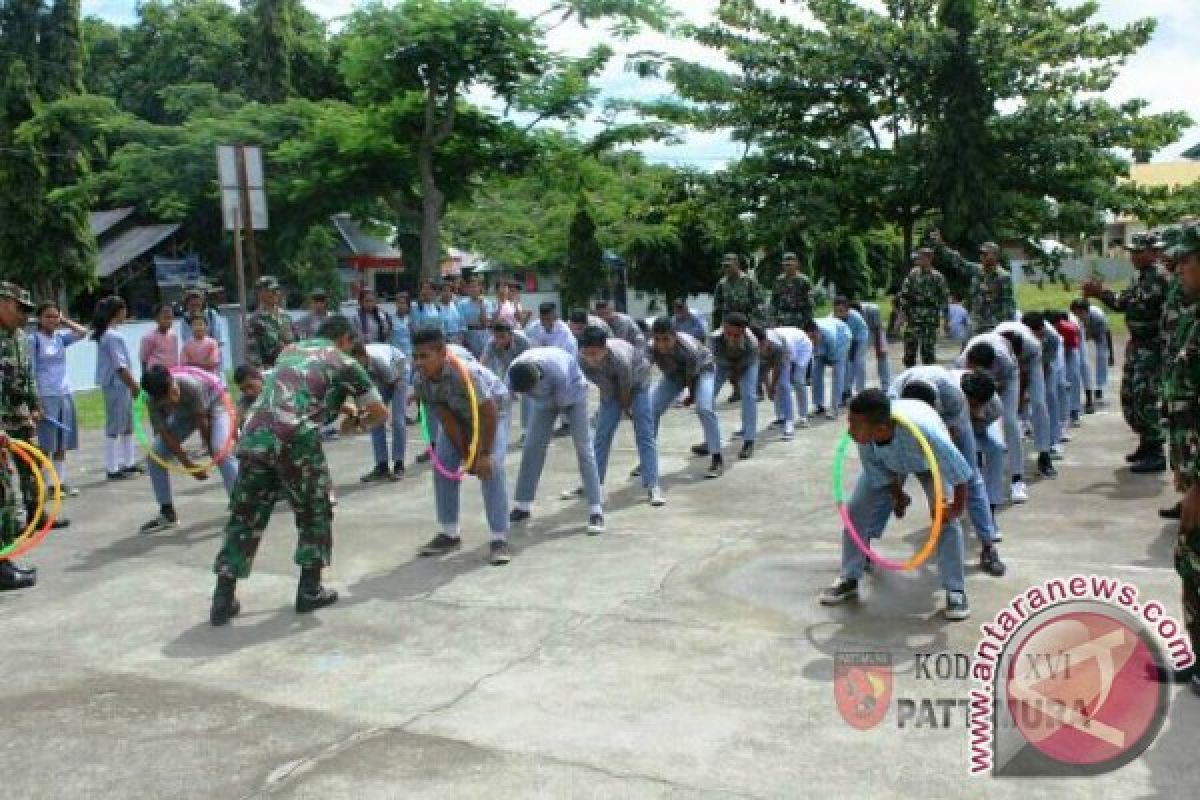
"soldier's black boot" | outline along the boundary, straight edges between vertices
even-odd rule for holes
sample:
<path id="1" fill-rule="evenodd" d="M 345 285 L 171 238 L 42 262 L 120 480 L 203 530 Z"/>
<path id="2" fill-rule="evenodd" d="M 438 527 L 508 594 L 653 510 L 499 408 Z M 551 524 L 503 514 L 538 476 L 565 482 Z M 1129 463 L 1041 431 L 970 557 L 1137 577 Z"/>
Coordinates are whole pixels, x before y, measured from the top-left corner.
<path id="1" fill-rule="evenodd" d="M 1125 458 L 1126 462 L 1132 464 L 1142 460 L 1146 453 L 1146 446 L 1144 442 L 1140 441 L 1137 447 L 1132 453 L 1126 455 Z"/>
<path id="2" fill-rule="evenodd" d="M 1178 502 L 1170 508 L 1160 509 L 1158 513 L 1161 518 L 1167 520 L 1181 520 L 1181 502 Z"/>
<path id="3" fill-rule="evenodd" d="M 36 569 L 24 570 L 18 567 L 8 560 L 3 558 L 0 562 L 0 591 L 16 590 L 33 587 L 36 583 Z"/>
<path id="4" fill-rule="evenodd" d="M 321 585 L 321 566 L 310 566 L 302 569 L 300 580 L 297 591 L 295 609 L 297 613 L 307 613 L 331 605 L 337 601 L 338 593 Z"/>
<path id="5" fill-rule="evenodd" d="M 210 623 L 214 626 L 221 626 L 226 624 L 240 612 L 240 604 L 235 595 L 236 585 L 236 578 L 219 574 L 214 592 L 210 612 Z"/>
<path id="6" fill-rule="evenodd" d="M 1145 448 L 1142 459 L 1132 464 L 1130 471 L 1135 474 L 1154 474 L 1163 472 L 1168 468 L 1162 445 L 1150 445 Z"/>

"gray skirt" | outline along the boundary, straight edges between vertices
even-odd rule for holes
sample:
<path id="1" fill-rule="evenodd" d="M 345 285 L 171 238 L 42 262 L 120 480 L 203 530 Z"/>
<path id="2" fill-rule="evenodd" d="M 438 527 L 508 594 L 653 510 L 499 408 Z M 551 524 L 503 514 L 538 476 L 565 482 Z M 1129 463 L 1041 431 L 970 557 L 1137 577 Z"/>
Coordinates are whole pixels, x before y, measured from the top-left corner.
<path id="1" fill-rule="evenodd" d="M 76 411 L 73 395 L 45 396 L 40 398 L 43 416 L 37 426 L 37 436 L 40 449 L 49 456 L 60 450 L 78 450 L 78 429 Z"/>
<path id="2" fill-rule="evenodd" d="M 108 438 L 132 434 L 132 396 L 130 390 L 123 384 L 103 387 L 103 393 L 105 416 L 105 434 Z"/>

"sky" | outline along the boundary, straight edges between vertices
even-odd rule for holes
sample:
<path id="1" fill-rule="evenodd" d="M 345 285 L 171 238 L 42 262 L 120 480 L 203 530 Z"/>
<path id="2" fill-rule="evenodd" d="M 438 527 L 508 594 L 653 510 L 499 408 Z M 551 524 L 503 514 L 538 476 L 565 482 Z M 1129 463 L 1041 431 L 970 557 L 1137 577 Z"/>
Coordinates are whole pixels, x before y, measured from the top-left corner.
<path id="1" fill-rule="evenodd" d="M 1099 0 L 1099 20 L 1115 26 L 1143 17 L 1155 17 L 1159 22 L 1152 43 L 1130 59 L 1120 76 L 1105 96 L 1114 103 L 1141 96 L 1150 102 L 1150 112 L 1183 110 L 1200 123 L 1200 91 L 1195 90 L 1200 73 L 1200 47 L 1195 46 L 1196 31 L 1200 31 L 1200 0 Z M 571 23 L 552 29 L 547 42 L 553 50 L 579 56 L 595 44 L 606 40 L 618 53 L 598 80 L 604 97 L 649 100 L 671 93 L 666 82 L 641 79 L 625 70 L 625 54 L 653 50 L 715 66 L 724 63 L 720 55 L 693 42 L 651 34 L 639 36 L 627 42 L 613 42 L 600 25 L 585 30 Z M 681 145 L 647 143 L 638 148 L 652 161 L 692 165 L 705 170 L 718 169 L 740 156 L 743 147 L 719 133 L 692 133 Z M 83 13 L 126 24 L 135 18 L 135 0 L 83 0 Z M 718 0 L 667 0 L 684 19 L 700 23 L 710 18 Z M 333 22 L 362 3 L 357 0 L 303 0 L 308 8 Z M 1200 124 L 1186 132 L 1180 142 L 1158 154 L 1154 160 L 1175 160 L 1183 150 L 1200 143 Z M 550 0 L 495 0 L 523 14 L 534 15 L 550 5 Z M 796 5 L 758 0 L 774 10 L 799 18 L 803 13 Z M 577 131 L 585 137 L 599 129 L 595 124 L 583 123 Z M 482 93 L 469 99 L 486 104 L 491 100 Z M 877 0 L 862 0 L 863 5 L 878 5 Z"/>

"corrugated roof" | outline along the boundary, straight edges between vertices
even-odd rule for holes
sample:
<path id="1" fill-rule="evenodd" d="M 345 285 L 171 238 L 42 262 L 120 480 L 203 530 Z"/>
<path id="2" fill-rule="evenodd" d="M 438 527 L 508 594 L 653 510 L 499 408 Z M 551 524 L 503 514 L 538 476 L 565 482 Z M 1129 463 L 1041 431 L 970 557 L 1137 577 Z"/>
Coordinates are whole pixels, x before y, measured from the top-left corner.
<path id="1" fill-rule="evenodd" d="M 135 227 L 124 232 L 102 246 L 97 258 L 97 276 L 105 279 L 132 261 L 155 247 L 179 229 L 180 224 L 166 224 Z"/>
<path id="2" fill-rule="evenodd" d="M 331 219 L 343 240 L 353 255 L 386 258 L 402 258 L 402 252 L 385 241 L 365 233 L 349 214 L 335 214 Z"/>
<path id="3" fill-rule="evenodd" d="M 99 238 L 128 217 L 135 211 L 134 206 L 115 209 L 89 212 L 89 224 L 94 237 Z"/>

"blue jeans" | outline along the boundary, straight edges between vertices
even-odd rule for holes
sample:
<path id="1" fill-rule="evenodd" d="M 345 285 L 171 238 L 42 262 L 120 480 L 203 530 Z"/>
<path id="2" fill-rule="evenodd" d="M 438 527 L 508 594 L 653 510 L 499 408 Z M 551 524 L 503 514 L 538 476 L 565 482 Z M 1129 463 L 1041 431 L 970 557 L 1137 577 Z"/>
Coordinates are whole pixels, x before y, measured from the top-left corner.
<path id="1" fill-rule="evenodd" d="M 743 441 L 752 443 L 756 440 L 757 422 L 757 402 L 759 363 L 756 361 L 748 366 L 742 372 L 737 385 L 741 395 L 740 403 L 741 407 L 741 421 Z M 723 368 L 718 366 L 716 370 L 715 386 L 723 386 L 730 374 Z"/>
<path id="2" fill-rule="evenodd" d="M 1102 391 L 1106 388 L 1108 377 L 1108 365 L 1109 353 L 1107 340 L 1103 337 L 1094 341 L 1093 347 L 1095 368 L 1093 377 L 1094 389 Z"/>
<path id="3" fill-rule="evenodd" d="M 1023 475 L 1024 459 L 1024 448 L 1019 415 L 1020 387 L 1018 374 L 1015 369 L 1013 373 L 1008 379 L 1004 389 L 998 390 L 1003 406 L 1002 426 L 1004 443 L 1008 454 L 1008 468 L 1011 475 Z"/>
<path id="4" fill-rule="evenodd" d="M 380 425 L 371 430 L 370 435 L 375 465 L 387 465 L 392 462 L 401 464 L 405 461 L 406 445 L 406 417 L 407 383 L 401 381 L 384 393 L 384 402 L 388 404 L 390 409 L 390 425 L 392 436 L 392 457 L 389 461 L 387 433 L 388 425 Z"/>
<path id="5" fill-rule="evenodd" d="M 847 368 L 849 373 L 846 383 L 853 393 L 862 392 L 866 387 L 866 375 L 867 353 L 870 345 L 866 340 L 855 344 L 853 358 L 849 363 Z"/>
<path id="6" fill-rule="evenodd" d="M 521 506 L 527 506 L 533 502 L 544 465 L 547 449 L 551 440 L 556 421 L 561 413 L 567 419 L 576 453 L 577 461 L 586 499 L 590 507 L 594 509 L 602 507 L 601 484 L 597 467 L 586 400 L 564 407 L 534 403 L 525 438 L 515 492 L 514 501 Z"/>
<path id="7" fill-rule="evenodd" d="M 696 413 L 704 432 L 705 444 L 710 454 L 720 454 L 721 448 L 719 422 L 714 406 L 714 396 L 717 385 L 714 372 L 710 370 L 697 375 L 692 388 L 692 396 Z M 671 407 L 675 399 L 686 387 L 675 381 L 664 377 L 656 383 L 651 393 L 651 399 L 656 436 L 662 415 Z"/>
<path id="8" fill-rule="evenodd" d="M 982 456 L 983 464 L 982 469 L 987 493 L 991 504 L 999 505 L 1007 495 L 1005 483 L 1007 461 L 1005 457 L 1006 448 L 1003 439 L 1003 422 L 998 420 L 983 430 L 974 430 L 974 436 L 977 450 Z"/>
<path id="9" fill-rule="evenodd" d="M 630 410 L 640 465 L 642 487 L 648 489 L 658 486 L 659 470 L 654 419 L 649 391 L 644 388 L 632 391 Z M 623 414 L 619 401 L 614 397 L 602 399 L 597 413 L 594 440 L 595 457 L 600 483 L 605 480 L 612 443 Z"/>
<path id="10" fill-rule="evenodd" d="M 1034 433 L 1035 444 L 1039 453 L 1047 452 L 1057 440 L 1050 418 L 1047 396 L 1046 375 L 1040 364 L 1035 364 L 1030 370 L 1028 392 L 1029 413 Z"/>
<path id="11" fill-rule="evenodd" d="M 834 360 L 830 361 L 819 355 L 814 355 L 813 361 L 812 392 L 814 404 L 836 413 L 841 404 L 845 384 L 848 350 L 838 352 Z M 832 372 L 832 392 L 831 401 L 826 405 L 825 384 L 825 366 L 830 367 Z"/>
<path id="12" fill-rule="evenodd" d="M 1066 395 L 1063 385 L 1063 375 L 1060 369 L 1055 365 L 1048 368 L 1044 374 L 1046 382 L 1046 406 L 1050 432 L 1051 444 L 1057 444 L 1061 439 L 1063 428 L 1063 418 L 1065 414 L 1064 403 Z"/>
<path id="13" fill-rule="evenodd" d="M 160 506 L 171 505 L 173 501 L 170 473 L 152 457 L 148 462 L 147 469 L 156 501 Z M 210 446 L 214 453 L 218 453 L 224 446 L 231 430 L 232 422 L 223 406 L 210 412 L 211 437 Z M 226 458 L 217 465 L 227 496 L 231 493 L 237 478 L 238 462 L 233 453 L 236 448 L 231 448 Z M 169 432 L 182 445 L 196 430 L 192 420 L 173 414 L 168 420 L 167 425 Z M 163 461 L 168 461 L 174 457 L 169 451 L 161 438 L 155 438 L 154 451 Z"/>
<path id="14" fill-rule="evenodd" d="M 806 382 L 806 377 L 808 362 L 801 363 L 789 362 L 785 370 L 780 376 L 776 386 L 775 405 L 776 416 L 789 424 L 797 418 L 797 405 L 800 417 L 808 417 L 808 388 Z"/>
<path id="15" fill-rule="evenodd" d="M 509 422 L 508 404 L 505 400 L 497 410 L 496 428 L 491 450 L 493 473 L 490 479 L 480 481 L 485 510 L 492 540 L 505 540 L 509 531 L 508 498 L 505 467 Z M 438 522 L 444 528 L 457 528 L 459 522 L 461 486 L 463 482 L 444 478 L 437 469 L 433 470 L 435 503 Z M 457 470 L 462 462 L 462 457 L 440 426 L 436 441 L 436 456 L 449 471 Z"/>
<path id="16" fill-rule="evenodd" d="M 990 507 L 991 503 L 989 493 L 978 465 L 978 454 L 975 436 L 971 426 L 968 409 L 964 409 L 959 419 L 949 426 L 952 440 L 959 451 L 972 469 L 972 475 L 968 480 L 967 512 L 978 537 L 983 544 L 988 545 L 993 543 L 996 526 Z"/>
<path id="17" fill-rule="evenodd" d="M 871 487 L 866 479 L 860 476 L 849 502 L 848 511 L 858 533 L 869 544 L 881 537 L 893 512 L 891 494 L 885 489 Z M 946 520 L 937 547 L 937 563 L 942 586 L 949 591 L 964 591 L 965 583 L 963 556 L 963 540 L 961 526 L 957 520 Z M 859 581 L 863 575 L 866 557 L 853 541 L 848 532 L 842 532 L 841 578 Z M 930 473 L 922 473 L 918 476 L 930 505 L 933 501 L 932 480 Z"/>

